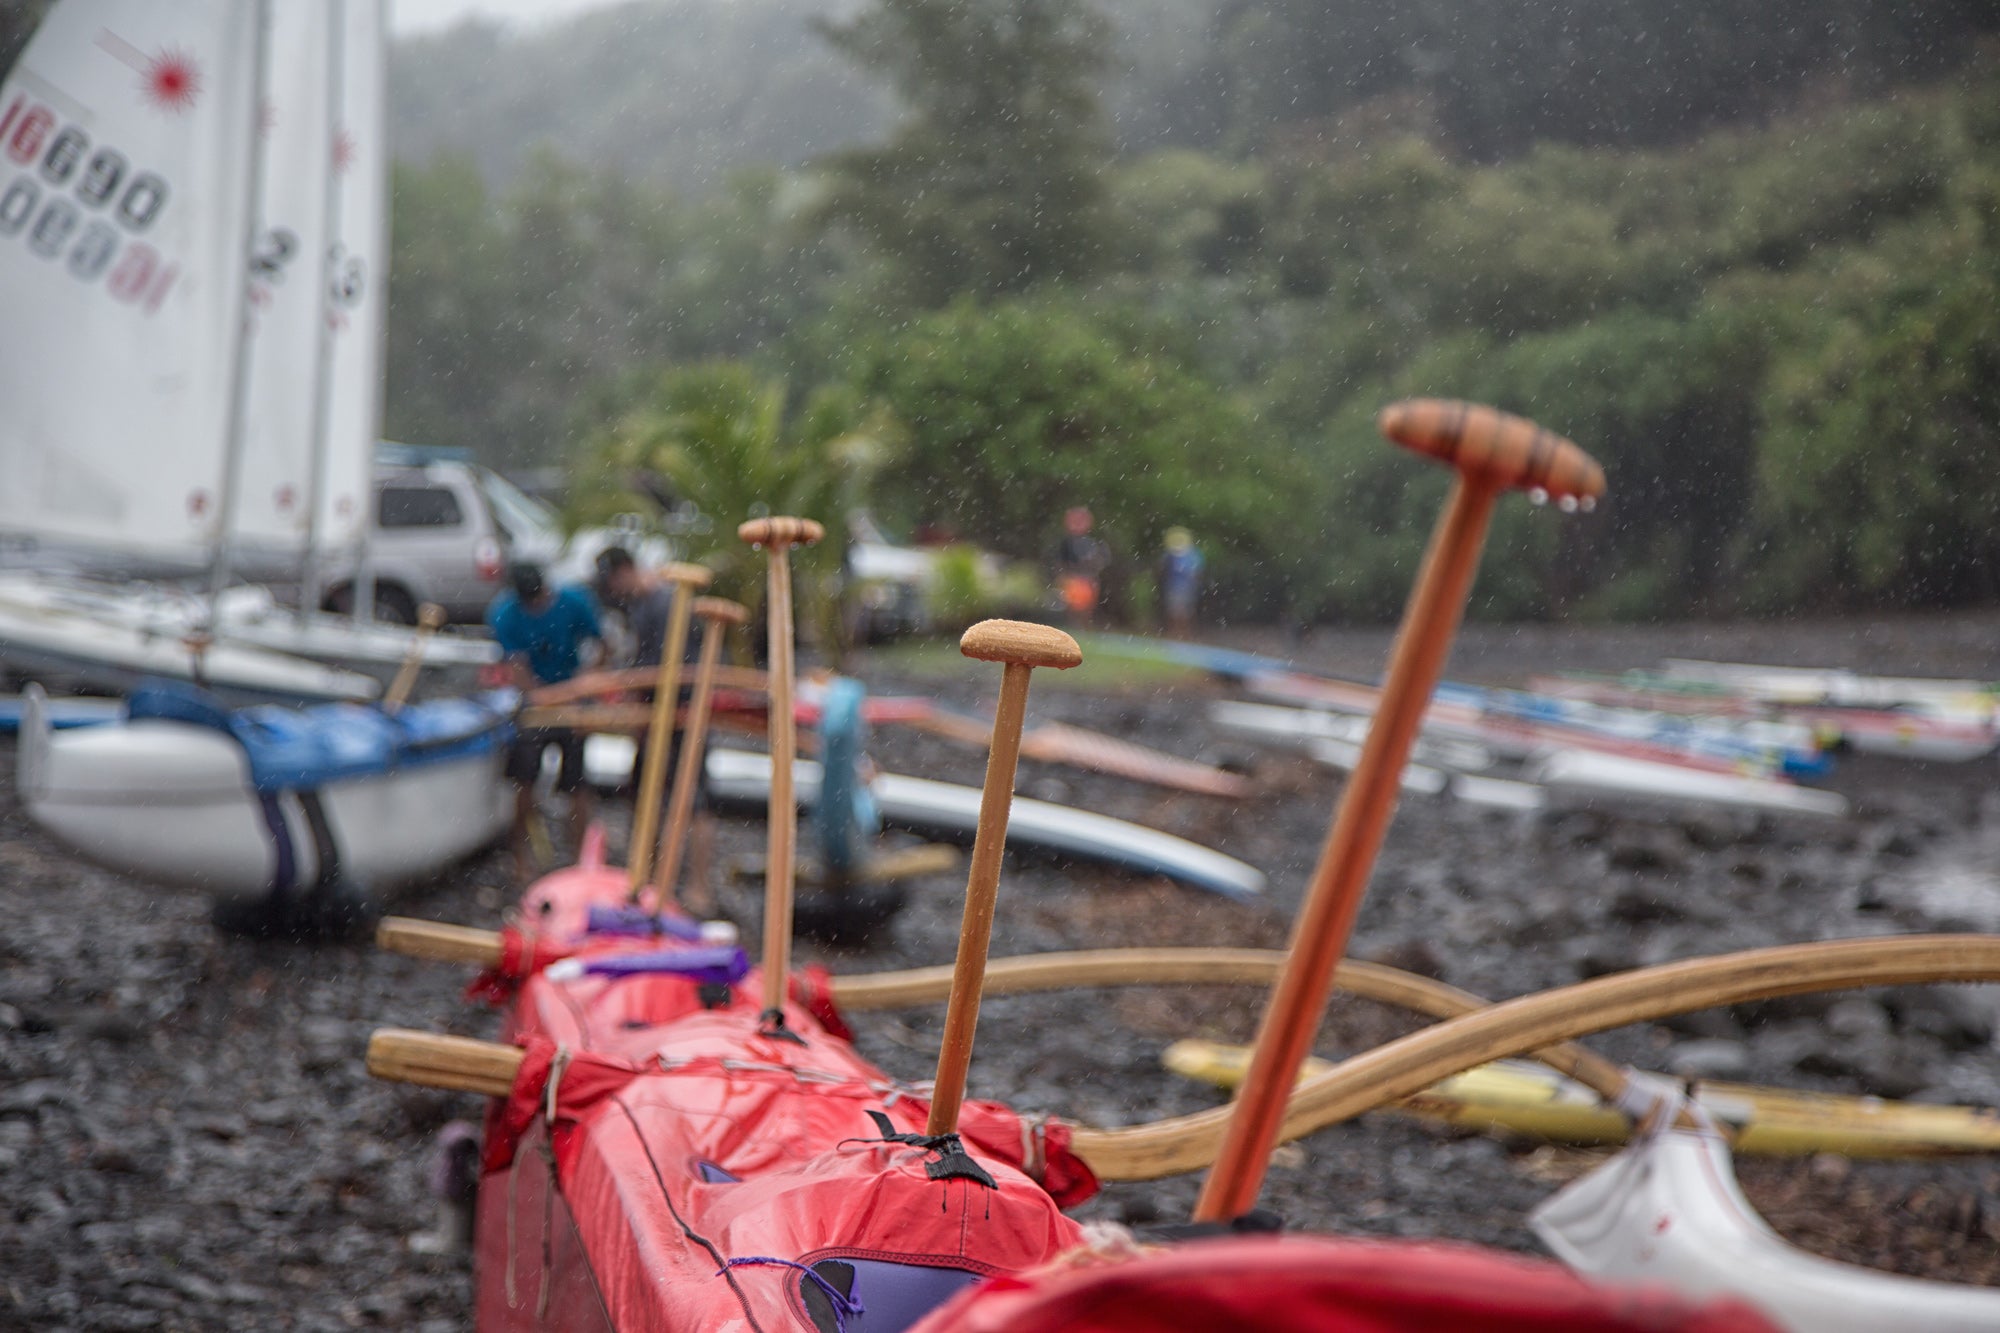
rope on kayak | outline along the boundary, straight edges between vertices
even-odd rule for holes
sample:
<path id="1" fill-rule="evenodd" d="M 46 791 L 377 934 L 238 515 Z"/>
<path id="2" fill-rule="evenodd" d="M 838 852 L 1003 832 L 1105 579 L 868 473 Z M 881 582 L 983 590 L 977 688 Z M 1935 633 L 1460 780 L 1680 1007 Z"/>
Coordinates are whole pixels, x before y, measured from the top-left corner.
<path id="1" fill-rule="evenodd" d="M 746 1321 L 754 1333 L 765 1333 L 755 1316 L 747 1293 L 730 1270 L 730 1261 L 725 1258 L 713 1242 L 693 1229 L 678 1211 L 663 1173 L 641 1126 L 621 1095 L 611 1099 L 631 1125 L 636 1140 L 646 1157 L 660 1190 L 662 1200 L 686 1238 L 706 1251 L 718 1266 L 718 1275 L 722 1276 L 739 1300 Z"/>
<path id="2" fill-rule="evenodd" d="M 800 1262 L 769 1256 L 746 1256 L 728 1260 L 718 1272 L 718 1276 L 727 1276 L 727 1269 L 740 1266 L 776 1266 L 795 1269 L 815 1284 L 828 1299 L 833 1313 L 838 1333 L 846 1333 L 846 1317 L 851 1314 L 857 1316 L 866 1313 L 859 1297 L 852 1297 L 842 1292 L 825 1277 L 813 1268 Z"/>

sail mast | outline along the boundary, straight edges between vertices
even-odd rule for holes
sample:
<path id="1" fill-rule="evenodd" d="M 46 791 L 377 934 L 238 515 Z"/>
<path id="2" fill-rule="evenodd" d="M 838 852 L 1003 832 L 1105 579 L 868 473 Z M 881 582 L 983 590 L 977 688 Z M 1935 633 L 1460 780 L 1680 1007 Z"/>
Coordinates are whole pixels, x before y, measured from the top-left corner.
<path id="1" fill-rule="evenodd" d="M 307 519 L 298 612 L 302 620 L 316 608 L 320 596 L 321 566 L 319 547 L 321 536 L 320 516 L 327 480 L 335 330 L 332 285 L 338 278 L 329 270 L 341 241 L 341 165 L 336 159 L 336 141 L 344 131 L 346 14 L 344 0 L 329 0 L 326 11 L 328 19 L 327 135 L 325 144 L 327 184 L 324 196 L 323 235 L 328 249 L 320 258 L 320 324 L 318 329 L 311 439 L 307 474 Z"/>
<path id="2" fill-rule="evenodd" d="M 244 203 L 246 248 L 238 277 L 240 319 L 235 341 L 231 379 L 232 390 L 217 511 L 217 526 L 211 561 L 208 616 L 213 622 L 215 598 L 227 583 L 231 562 L 231 533 L 239 500 L 241 463 L 246 449 L 252 322 L 249 285 L 261 240 L 261 200 L 264 174 L 263 145 L 270 42 L 270 0 L 255 0 L 255 74 L 250 102 L 251 148 Z"/>

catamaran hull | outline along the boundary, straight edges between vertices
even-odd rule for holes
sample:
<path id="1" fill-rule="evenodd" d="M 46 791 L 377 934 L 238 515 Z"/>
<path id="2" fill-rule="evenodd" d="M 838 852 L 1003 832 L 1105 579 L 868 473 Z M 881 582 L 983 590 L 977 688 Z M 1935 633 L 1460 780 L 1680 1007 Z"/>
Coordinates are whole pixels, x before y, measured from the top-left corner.
<path id="1" fill-rule="evenodd" d="M 24 594 L 17 583 L 0 590 L 0 666 L 18 676 L 54 685 L 127 693 L 145 679 L 198 680 L 230 704 L 369 699 L 381 691 L 375 679 L 266 650 L 223 642 L 211 644 L 198 661 L 179 633 L 167 633 L 135 623 L 121 623 Z"/>
<path id="2" fill-rule="evenodd" d="M 221 732 L 174 721 L 150 719 L 56 734 L 24 728 L 19 762 L 21 798 L 35 822 L 86 858 L 109 869 L 166 885 L 202 890 L 226 901 L 251 901 L 278 891 L 311 887 L 332 873 L 377 892 L 416 882 L 496 841 L 508 825 L 513 801 L 496 753 L 489 750 L 330 783 L 310 792 L 257 793 L 242 748 Z"/>

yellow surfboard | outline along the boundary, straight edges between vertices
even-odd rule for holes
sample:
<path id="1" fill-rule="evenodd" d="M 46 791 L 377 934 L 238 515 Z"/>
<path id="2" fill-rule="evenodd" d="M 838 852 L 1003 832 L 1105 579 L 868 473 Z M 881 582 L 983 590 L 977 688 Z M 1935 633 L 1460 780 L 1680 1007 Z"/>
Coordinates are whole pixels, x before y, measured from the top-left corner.
<path id="1" fill-rule="evenodd" d="M 1772 1155 L 1808 1155 L 1824 1151 L 1856 1157 L 1914 1157 L 2000 1151 L 2000 1110 L 1987 1107 L 1945 1106 L 1786 1090 L 1723 1082 L 1705 1082 L 1695 1086 L 1696 1101 L 1734 1135 L 1736 1151 Z M 1555 1142 L 1584 1145 L 1622 1143 L 1628 1136 L 1630 1123 L 1588 1089 L 1539 1064 L 1506 1059 L 1444 1080 L 1393 1105 L 1393 1110 L 1474 1129 L 1512 1133 Z M 1163 1053 L 1162 1064 L 1171 1071 L 1224 1089 L 1240 1083 L 1248 1064 L 1248 1049 L 1192 1039 L 1176 1042 Z M 1331 1067 L 1328 1061 L 1311 1058 L 1302 1074 L 1311 1075 Z"/>

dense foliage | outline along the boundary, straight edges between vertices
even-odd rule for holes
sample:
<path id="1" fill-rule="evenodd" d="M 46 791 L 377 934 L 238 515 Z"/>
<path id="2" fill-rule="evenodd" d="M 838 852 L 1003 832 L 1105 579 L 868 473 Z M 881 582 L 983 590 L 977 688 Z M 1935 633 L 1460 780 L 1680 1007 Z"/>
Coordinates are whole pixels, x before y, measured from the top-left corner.
<path id="1" fill-rule="evenodd" d="M 401 52 L 396 94 L 405 146 L 453 142 L 453 116 L 504 131 L 507 169 L 451 152 L 405 160 L 396 175 L 388 433 L 477 449 L 500 465 L 574 464 L 584 512 L 644 505 L 633 471 L 657 470 L 726 530 L 757 504 L 865 504 L 894 529 L 939 528 L 1028 560 L 1045 559 L 1066 505 L 1090 504 L 1120 561 L 1113 594 L 1144 575 L 1167 525 L 1194 529 L 1226 605 L 1250 614 L 1389 616 L 1400 603 L 1446 478 L 1379 442 L 1371 418 L 1385 400 L 1415 393 L 1484 398 L 1570 434 L 1605 461 L 1613 493 L 1584 520 L 1506 505 L 1479 589 L 1482 613 L 1630 616 L 1995 601 L 2000 583 L 2000 49 L 1977 42 L 2000 12 L 1969 0 L 1832 0 L 1745 7 L 1700 0 L 1619 0 L 1610 8 L 1500 0 L 1442 26 L 1437 8 L 1354 0 L 809 0 L 730 8 L 672 0 L 511 42 L 471 28 Z M 702 142 L 723 142 L 727 100 L 696 94 L 745 50 L 770 66 L 769 105 L 740 103 L 743 124 L 810 120 L 819 138 L 725 177 L 718 149 L 684 171 L 685 139 L 646 132 L 670 100 Z M 593 80 L 608 117 L 565 158 L 532 144 L 571 114 L 555 104 L 576 76 Z M 888 466 L 850 468 L 825 447 L 863 434 Z M 642 99 L 636 69 L 668 71 Z M 791 465 L 831 488 L 806 497 Z"/>
<path id="2" fill-rule="evenodd" d="M 1665 148 L 1606 148 L 1544 142 L 1487 166 L 1388 113 L 1347 142 L 1272 138 L 1255 154 L 1173 148 L 1115 157 L 1094 123 L 1087 87 L 1105 36 L 1071 0 L 894 1 L 838 29 L 840 43 L 886 74 L 912 113 L 883 147 L 832 154 L 814 171 L 740 176 L 728 191 L 692 200 L 544 159 L 489 201 L 469 164 L 446 157 L 399 175 L 391 427 L 412 437 L 476 444 L 506 463 L 575 456 L 596 479 L 633 465 L 633 420 L 658 419 L 690 383 L 658 370 L 730 357 L 743 364 L 685 372 L 755 392 L 773 418 L 870 420 L 901 452 L 853 497 L 905 532 L 927 524 L 1027 559 L 1046 559 L 1064 506 L 1089 503 L 1122 563 L 1112 589 L 1145 572 L 1166 525 L 1194 528 L 1229 606 L 1251 614 L 1386 616 L 1398 605 L 1446 479 L 1379 443 L 1372 412 L 1392 396 L 1428 392 L 1492 400 L 1573 435 L 1607 463 L 1614 493 L 1596 517 L 1562 521 L 1519 504 L 1504 509 L 1479 592 L 1484 613 L 1639 615 L 1990 600 L 2000 595 L 2000 490 L 1989 467 L 2000 432 L 2000 81 L 1990 55 L 1937 82 L 1869 97 L 1822 97 L 1763 124 L 1729 126 Z M 734 486 L 682 477 L 687 493 L 731 524 L 760 496 L 753 467 Z"/>

